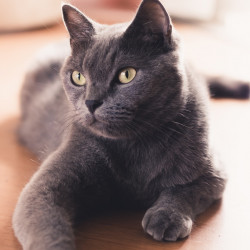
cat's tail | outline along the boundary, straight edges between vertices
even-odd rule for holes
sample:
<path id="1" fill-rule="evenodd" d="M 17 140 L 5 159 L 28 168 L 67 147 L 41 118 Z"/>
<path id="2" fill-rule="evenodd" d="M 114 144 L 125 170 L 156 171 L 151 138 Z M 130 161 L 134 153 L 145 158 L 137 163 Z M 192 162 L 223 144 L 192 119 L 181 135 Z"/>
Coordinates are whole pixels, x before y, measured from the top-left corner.
<path id="1" fill-rule="evenodd" d="M 250 82 L 235 80 L 219 77 L 206 77 L 210 92 L 212 98 L 226 98 L 245 99 L 249 99 L 250 97 Z"/>

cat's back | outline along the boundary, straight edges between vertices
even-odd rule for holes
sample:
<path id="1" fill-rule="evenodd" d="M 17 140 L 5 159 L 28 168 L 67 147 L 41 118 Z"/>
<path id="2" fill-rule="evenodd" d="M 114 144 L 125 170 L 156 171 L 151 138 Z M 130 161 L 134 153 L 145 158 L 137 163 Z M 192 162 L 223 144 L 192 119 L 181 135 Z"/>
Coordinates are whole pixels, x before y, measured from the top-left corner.
<path id="1" fill-rule="evenodd" d="M 39 51 L 30 62 L 27 69 L 23 84 L 23 87 L 21 93 L 21 104 L 22 112 L 26 110 L 28 104 L 34 99 L 38 96 L 41 96 L 43 91 L 47 91 L 45 90 L 55 88 L 54 86 L 58 83 L 60 70 L 64 61 L 65 57 L 69 55 L 70 49 L 67 41 L 64 40 L 59 42 L 48 45 Z"/>
<path id="2" fill-rule="evenodd" d="M 31 62 L 28 70 L 26 74 L 21 92 L 21 119 L 18 131 L 18 135 L 21 142 L 40 158 L 46 157 L 46 155 L 57 147 L 61 141 L 63 130 L 62 125 L 62 119 L 66 119 L 64 115 L 65 114 L 69 113 L 69 109 L 65 94 L 63 90 L 60 78 L 60 71 L 65 58 L 71 52 L 67 41 L 60 41 L 60 42 L 53 44 L 47 46 L 40 51 Z"/>

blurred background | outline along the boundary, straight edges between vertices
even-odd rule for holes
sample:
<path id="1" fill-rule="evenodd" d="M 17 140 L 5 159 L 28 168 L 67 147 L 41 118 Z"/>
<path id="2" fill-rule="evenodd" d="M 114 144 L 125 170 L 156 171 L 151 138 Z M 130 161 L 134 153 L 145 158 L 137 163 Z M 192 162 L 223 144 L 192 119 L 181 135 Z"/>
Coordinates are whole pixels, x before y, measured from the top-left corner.
<path id="1" fill-rule="evenodd" d="M 230 76 L 248 79 L 249 77 L 245 70 L 245 65 L 250 63 L 249 58 L 241 55 L 246 54 L 245 50 L 249 51 L 250 37 L 250 29 L 248 25 L 250 22 L 250 0 L 161 0 L 174 21 L 177 29 L 183 36 L 185 43 L 188 47 L 187 53 L 189 58 L 199 68 L 206 73 L 223 74 L 225 66 L 218 62 L 214 68 L 215 62 L 211 64 L 204 53 L 209 49 L 210 55 L 217 57 L 219 51 L 223 56 L 223 64 L 228 65 L 227 72 Z M 62 24 L 61 17 L 61 0 L 7 0 L 0 0 L 0 35 L 16 32 L 39 29 L 48 29 L 53 25 L 58 24 Z M 112 24 L 110 23 L 129 21 L 132 17 L 141 0 L 67 0 L 65 1 L 76 6 L 93 19 L 102 23 Z M 188 33 L 188 28 L 193 28 L 192 37 Z M 212 50 L 214 40 L 218 48 Z M 237 67 L 230 65 L 230 62 L 236 62 Z M 213 38 L 210 41 L 207 37 L 206 34 Z M 195 31 L 201 32 L 197 37 Z M 235 49 L 229 48 L 231 46 L 235 47 Z M 242 49 L 237 51 L 237 47 Z M 196 53 L 199 55 L 197 59 Z M 237 63 L 242 60 L 242 63 Z M 218 60 L 220 61 L 220 55 Z"/>
<path id="2" fill-rule="evenodd" d="M 250 19 L 249 15 L 250 3 L 248 0 L 160 0 L 172 16 L 183 20 L 202 21 L 219 21 L 227 24 L 230 20 L 238 22 L 246 21 Z M 34 1 L 30 0 L 7 0 L 9 1 L 0 0 L 0 31 L 6 31 L 31 28 L 37 27 L 52 23 L 60 18 L 60 8 L 61 0 L 38 0 Z M 69 0 L 65 1 L 81 7 L 108 8 L 135 9 L 139 4 L 141 0 Z"/>

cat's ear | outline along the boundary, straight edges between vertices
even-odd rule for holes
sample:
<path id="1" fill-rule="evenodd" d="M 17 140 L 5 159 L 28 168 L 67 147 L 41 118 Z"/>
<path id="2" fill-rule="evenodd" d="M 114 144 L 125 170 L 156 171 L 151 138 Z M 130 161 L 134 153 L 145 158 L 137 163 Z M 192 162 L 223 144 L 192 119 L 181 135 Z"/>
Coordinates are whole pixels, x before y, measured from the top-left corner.
<path id="1" fill-rule="evenodd" d="M 128 37 L 140 37 L 144 39 L 142 40 L 148 41 L 153 40 L 156 42 L 157 39 L 161 39 L 164 43 L 166 45 L 171 43 L 172 27 L 171 20 L 168 14 L 163 6 L 159 0 L 143 0 L 140 6 L 134 19 L 130 25 L 127 29 L 125 33 Z"/>
<path id="2" fill-rule="evenodd" d="M 94 34 L 95 32 L 94 28 L 91 22 L 88 18 L 84 16 L 82 12 L 81 12 L 76 8 L 68 4 L 64 4 L 62 7 L 63 19 L 66 27 L 70 35 L 70 38 L 74 41 L 89 41 Z"/>

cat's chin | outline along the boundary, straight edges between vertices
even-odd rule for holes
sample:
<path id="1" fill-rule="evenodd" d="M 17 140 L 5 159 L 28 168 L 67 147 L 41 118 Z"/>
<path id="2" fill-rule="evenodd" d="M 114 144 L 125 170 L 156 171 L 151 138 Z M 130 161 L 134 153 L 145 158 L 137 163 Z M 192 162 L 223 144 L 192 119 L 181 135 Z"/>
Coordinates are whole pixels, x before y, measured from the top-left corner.
<path id="1" fill-rule="evenodd" d="M 99 136 L 111 139 L 127 139 L 131 137 L 133 135 L 130 135 L 129 131 L 124 131 L 122 127 L 116 126 L 115 127 L 111 124 L 100 122 L 101 121 L 94 120 L 92 123 L 87 126 L 90 131 L 94 134 L 98 136 Z M 122 130 L 122 134 L 121 132 Z"/>
<path id="2" fill-rule="evenodd" d="M 125 139 L 129 138 L 129 135 L 125 134 L 121 134 L 121 133 L 113 129 L 109 128 L 104 125 L 99 123 L 100 122 L 95 122 L 90 126 L 88 127 L 92 133 L 96 134 L 95 135 L 111 139 Z"/>
<path id="3" fill-rule="evenodd" d="M 111 139 L 127 139 L 132 138 L 134 134 L 132 134 L 130 130 L 122 123 L 117 123 L 119 122 L 113 123 L 108 121 L 104 119 L 100 119 L 100 117 L 99 117 L 89 113 L 84 116 L 83 125 L 88 129 L 95 135 Z"/>

